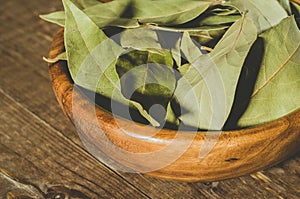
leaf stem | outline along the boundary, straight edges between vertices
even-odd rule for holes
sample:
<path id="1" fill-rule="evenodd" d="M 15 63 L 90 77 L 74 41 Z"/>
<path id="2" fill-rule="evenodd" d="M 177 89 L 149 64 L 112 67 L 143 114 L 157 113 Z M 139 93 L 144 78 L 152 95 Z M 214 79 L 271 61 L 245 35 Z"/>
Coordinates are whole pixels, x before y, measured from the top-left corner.
<path id="1" fill-rule="evenodd" d="M 204 50 L 209 52 L 213 51 L 213 49 L 209 47 L 205 46 L 201 46 L 201 50 Z"/>

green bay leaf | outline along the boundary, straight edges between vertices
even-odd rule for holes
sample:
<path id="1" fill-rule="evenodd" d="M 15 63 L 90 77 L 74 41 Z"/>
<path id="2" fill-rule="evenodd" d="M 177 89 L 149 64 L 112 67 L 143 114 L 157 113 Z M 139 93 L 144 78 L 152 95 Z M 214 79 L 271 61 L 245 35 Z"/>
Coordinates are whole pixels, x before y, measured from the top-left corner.
<path id="1" fill-rule="evenodd" d="M 213 1 L 201 1 L 179 0 L 171 0 L 155 1 L 139 0 L 135 0 L 134 6 L 136 9 L 136 13 L 135 17 L 142 23 L 153 23 L 161 25 L 173 25 L 182 24 L 187 22 L 195 18 L 201 14 L 209 8 Z"/>
<path id="2" fill-rule="evenodd" d="M 121 80 L 121 86 L 123 95 L 128 99 L 138 102 L 149 112 L 153 106 L 159 105 L 163 108 L 162 112 L 160 109 L 149 114 L 162 124 L 164 123 L 165 113 L 169 102 L 174 92 L 176 84 L 176 79 L 175 74 L 173 68 L 173 61 L 172 56 L 169 51 L 165 50 L 163 51 L 164 55 L 148 52 L 150 51 L 143 51 L 133 50 L 120 56 L 116 65 L 117 71 L 119 76 Z"/>
<path id="3" fill-rule="evenodd" d="M 76 6 L 84 12 L 94 23 L 96 23 L 99 28 L 101 28 L 109 26 L 115 26 L 125 28 L 132 28 L 139 27 L 139 25 L 137 19 L 124 17 L 124 13 L 128 12 L 127 8 L 131 1 L 132 0 L 123 0 L 121 1 L 114 1 L 107 3 L 100 3 L 92 5 L 86 7 L 77 2 L 75 5 Z M 40 15 L 41 18 L 52 23 L 59 24 L 57 25 L 64 26 L 65 22 L 65 16 L 64 11 L 57 11 L 59 12 L 49 13 L 51 14 Z"/>
<path id="4" fill-rule="evenodd" d="M 197 32 L 198 31 L 193 31 L 189 32 L 191 37 L 200 44 L 205 45 L 211 42 L 217 43 L 218 41 L 224 34 L 228 28 L 227 26 L 223 26 L 218 29 L 213 29 L 205 31 L 201 31 Z"/>
<path id="5" fill-rule="evenodd" d="M 121 87 L 115 65 L 118 57 L 124 52 L 123 48 L 118 45 L 112 40 L 107 37 L 102 30 L 100 30 L 96 24 L 85 14 L 69 0 L 63 0 L 66 16 L 65 33 L 64 31 L 65 45 L 67 54 L 69 71 L 70 71 L 72 78 L 76 84 L 81 86 L 89 90 L 93 91 L 118 102 L 125 105 L 130 105 L 136 108 L 142 116 L 155 126 L 159 125 L 143 108 L 139 103 L 127 100 L 121 93 Z"/>
<path id="6" fill-rule="evenodd" d="M 184 32 L 183 37 L 182 35 L 181 49 L 183 53 L 185 59 L 190 63 L 194 63 L 202 54 L 202 52 L 200 50 L 200 45 L 197 46 L 196 43 L 191 38 L 188 32 Z"/>
<path id="7" fill-rule="evenodd" d="M 200 23 L 202 25 L 212 26 L 213 25 L 221 25 L 230 23 L 234 23 L 236 21 L 241 18 L 241 15 L 211 15 L 212 16 L 208 16 L 201 20 Z"/>
<path id="8" fill-rule="evenodd" d="M 198 16 L 206 10 L 212 3 L 212 1 L 191 1 L 185 0 L 183 1 L 173 0 L 155 1 L 141 0 L 124 0 L 120 1 L 114 1 L 107 3 L 90 7 L 84 11 L 92 18 L 102 18 L 104 24 L 116 25 L 120 26 L 120 22 L 123 20 L 137 21 L 137 20 L 141 23 L 152 23 L 162 25 L 167 25 L 180 24 L 189 21 Z M 114 18 L 113 22 L 110 18 Z"/>
<path id="9" fill-rule="evenodd" d="M 111 26 L 115 26 L 125 28 L 135 28 L 140 26 L 139 22 L 140 23 L 146 23 L 164 25 L 168 25 L 166 26 L 181 24 L 189 21 L 195 18 L 201 14 L 209 8 L 209 7 L 215 2 L 211 0 L 205 1 L 174 0 L 154 1 L 142 0 L 124 0 L 120 1 L 114 1 L 106 3 L 102 3 L 96 4 L 92 6 L 84 7 L 79 4 L 78 7 L 82 7 L 83 11 L 101 28 Z M 65 19 L 64 15 L 60 12 L 57 12 L 46 15 L 41 15 L 41 18 L 53 23 L 63 26 Z"/>
<path id="10" fill-rule="evenodd" d="M 278 0 L 278 1 L 283 8 L 285 9 L 289 16 L 290 15 L 292 14 L 290 3 L 290 1 L 289 0 Z"/>
<path id="11" fill-rule="evenodd" d="M 39 15 L 40 18 L 51 23 L 53 23 L 63 27 L 65 24 L 65 12 L 63 11 L 55 11 L 57 12 L 48 13 L 50 14 Z"/>
<path id="12" fill-rule="evenodd" d="M 171 47 L 171 53 L 174 60 L 177 66 L 177 67 L 181 65 L 181 60 L 182 62 L 181 58 L 182 56 L 180 50 L 181 42 L 181 38 L 179 37 L 175 43 L 175 45 Z"/>
<path id="13" fill-rule="evenodd" d="M 299 108 L 300 106 L 300 59 L 300 32 L 295 21 L 294 17 L 290 17 L 283 20 L 280 24 L 261 35 L 264 41 L 265 52 L 252 96 L 248 107 L 237 124 L 242 127 L 259 124 L 274 120 L 283 116 Z"/>
<path id="14" fill-rule="evenodd" d="M 180 123 L 180 121 L 176 115 L 173 110 L 171 101 L 169 101 L 167 106 L 166 111 L 165 121 L 169 123 L 167 127 L 170 127 L 176 129 L 179 127 Z"/>
<path id="15" fill-rule="evenodd" d="M 244 61 L 252 45 L 257 37 L 257 30 L 252 20 L 244 16 L 244 17 L 233 24 L 225 34 L 221 40 L 210 54 L 203 54 L 197 49 L 198 55 L 194 52 L 190 54 L 191 60 L 195 60 L 184 75 L 179 79 L 177 87 L 175 91 L 175 96 L 179 102 L 183 110 L 185 110 L 179 118 L 185 125 L 197 127 L 202 129 L 219 130 L 222 128 L 230 112 L 233 103 L 236 87 Z"/>
<path id="16" fill-rule="evenodd" d="M 283 19 L 287 17 L 288 17 L 287 13 L 284 9 L 279 3 L 278 1 L 274 0 L 228 0 L 224 5 L 232 6 L 237 8 L 241 13 L 244 12 L 248 12 L 247 16 L 251 18 L 254 22 L 258 30 L 258 34 L 268 29 L 277 25 Z"/>
<path id="17" fill-rule="evenodd" d="M 205 44 L 213 40 L 218 39 L 222 36 L 229 27 L 228 25 L 222 25 L 202 26 L 199 25 L 199 26 L 191 28 L 183 27 L 171 27 L 159 26 L 150 25 L 146 26 L 150 29 L 151 29 L 159 31 L 164 31 L 173 32 L 178 34 L 179 33 L 181 34 L 187 31 L 194 40 L 201 44 Z M 181 43 L 177 43 L 178 46 Z"/>
<path id="18" fill-rule="evenodd" d="M 162 50 L 162 47 L 159 41 L 158 36 L 156 32 L 150 29 L 149 29 L 141 27 L 140 28 L 132 29 L 127 29 L 122 32 L 120 38 L 120 42 L 122 47 L 127 48 L 132 48 L 134 49 L 143 51 L 144 50 L 151 50 L 155 49 L 154 51 Z"/>
<path id="19" fill-rule="evenodd" d="M 64 11 L 58 11 L 47 14 L 41 15 L 40 14 L 40 18 L 41 18 L 46 21 L 56 24 L 63 27 L 65 24 L 65 15 Z M 94 6 L 98 4 L 101 4 L 101 1 L 95 0 L 72 0 L 72 3 L 76 5 L 78 8 L 83 9 Z"/>
<path id="20" fill-rule="evenodd" d="M 101 4 L 103 3 L 99 0 L 72 0 L 72 1 L 78 8 L 83 9 L 94 6 L 100 4 Z"/>

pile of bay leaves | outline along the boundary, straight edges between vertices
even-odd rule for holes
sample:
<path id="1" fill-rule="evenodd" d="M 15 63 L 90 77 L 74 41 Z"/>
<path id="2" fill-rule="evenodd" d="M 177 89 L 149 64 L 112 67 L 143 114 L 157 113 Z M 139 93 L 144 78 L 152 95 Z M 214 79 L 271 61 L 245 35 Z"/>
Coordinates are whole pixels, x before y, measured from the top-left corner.
<path id="1" fill-rule="evenodd" d="M 64 10 L 40 16 L 44 19 L 64 27 L 64 39 L 66 51 L 54 59 L 47 59 L 47 61 L 67 60 L 70 73 L 75 84 L 112 101 L 109 110 L 126 116 L 126 109 L 130 110 L 130 117 L 137 121 L 143 121 L 157 127 L 175 128 L 176 129 L 189 128 L 213 130 L 241 128 L 260 124 L 277 119 L 300 108 L 300 44 L 299 19 L 300 5 L 286 0 L 128 0 L 116 0 L 106 3 L 95 0 L 63 0 Z"/>

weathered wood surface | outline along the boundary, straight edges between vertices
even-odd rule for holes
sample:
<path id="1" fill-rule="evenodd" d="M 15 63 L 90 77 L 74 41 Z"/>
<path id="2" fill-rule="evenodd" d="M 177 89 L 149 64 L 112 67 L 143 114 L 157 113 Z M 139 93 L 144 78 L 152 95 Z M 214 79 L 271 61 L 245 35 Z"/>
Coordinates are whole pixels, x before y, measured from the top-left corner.
<path id="1" fill-rule="evenodd" d="M 295 198 L 300 198 L 300 154 L 272 168 L 239 178 L 212 183 L 183 183 L 163 181 L 142 175 L 122 173 L 112 170 L 96 160 L 85 151 L 73 126 L 63 114 L 56 101 L 50 85 L 47 64 L 42 61 L 41 57 L 47 55 L 52 38 L 58 27 L 42 21 L 38 18 L 38 14 L 50 12 L 61 8 L 61 1 L 32 0 L 28 1 L 20 0 L 3 0 L 0 7 L 0 107 L 0 198 L 150 198 Z"/>

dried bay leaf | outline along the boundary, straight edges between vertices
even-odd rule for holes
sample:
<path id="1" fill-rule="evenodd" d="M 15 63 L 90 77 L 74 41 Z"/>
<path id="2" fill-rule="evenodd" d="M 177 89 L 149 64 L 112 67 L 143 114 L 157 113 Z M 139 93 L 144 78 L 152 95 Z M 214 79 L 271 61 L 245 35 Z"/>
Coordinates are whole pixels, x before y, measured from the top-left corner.
<path id="1" fill-rule="evenodd" d="M 162 48 L 170 51 L 173 58 L 175 62 L 174 67 L 176 68 L 181 65 L 181 54 L 180 49 L 182 33 L 180 32 L 175 32 L 160 30 L 155 30 L 156 33 L 158 37 L 158 41 L 161 45 Z"/>
<path id="2" fill-rule="evenodd" d="M 67 59 L 71 75 L 76 84 L 100 94 L 105 97 L 124 105 L 129 105 L 154 126 L 161 126 L 166 121 L 170 128 L 177 128 L 182 124 L 202 129 L 221 130 L 226 120 L 225 128 L 229 129 L 243 127 L 264 123 L 281 117 L 299 108 L 299 61 L 299 31 L 294 18 L 288 18 L 289 14 L 294 14 L 299 26 L 299 5 L 291 3 L 287 0 L 236 0 L 218 1 L 210 0 L 206 1 L 180 0 L 118 0 L 104 4 L 95 0 L 63 0 L 65 12 L 57 12 L 46 15 L 41 15 L 41 18 L 65 27 L 65 45 L 67 49 L 67 54 L 63 54 L 52 60 L 46 59 L 50 62 Z M 122 37 L 113 38 L 119 32 Z M 260 49 L 259 40 L 264 47 Z M 208 54 L 202 49 L 208 49 Z M 256 41 L 257 33 L 259 37 Z M 254 59 L 259 61 L 248 60 Z"/>
<path id="3" fill-rule="evenodd" d="M 175 33 L 180 34 L 178 33 L 182 34 L 184 32 L 188 32 L 193 38 L 193 39 L 201 44 L 205 44 L 221 37 L 229 27 L 228 25 L 222 25 L 206 26 L 202 26 L 190 28 L 184 27 L 166 27 L 149 25 L 147 26 L 151 29 L 152 29 L 160 31 L 166 31 Z M 180 43 L 176 44 L 179 45 L 179 44 Z"/>
<path id="4" fill-rule="evenodd" d="M 300 66 L 299 68 L 300 60 L 300 52 L 299 48 L 300 44 L 300 32 L 293 17 L 290 17 L 283 20 L 280 24 L 261 35 L 264 41 L 265 48 L 265 52 L 262 63 L 255 86 L 254 91 L 251 97 L 250 103 L 246 111 L 239 120 L 238 125 L 242 127 L 259 124 L 277 119 L 299 108 L 300 106 Z"/>
<path id="5" fill-rule="evenodd" d="M 168 123 L 165 126 L 166 128 L 177 129 L 180 124 L 180 122 L 177 116 L 174 112 L 172 106 L 172 101 L 173 100 L 169 101 L 167 106 L 165 120 Z"/>
<path id="6" fill-rule="evenodd" d="M 125 28 L 135 28 L 140 26 L 136 18 L 131 17 L 132 10 L 131 9 L 132 0 L 124 0 L 120 1 L 113 1 L 101 4 L 86 8 L 84 11 L 98 26 L 100 28 L 106 27 L 109 26 L 113 26 Z"/>
<path id="7" fill-rule="evenodd" d="M 195 61 L 181 79 L 179 79 L 177 87 L 174 94 L 185 111 L 179 118 L 185 125 L 194 126 L 203 129 L 220 130 L 223 126 L 230 112 L 233 103 L 235 91 L 242 67 L 245 59 L 252 45 L 257 37 L 257 30 L 252 20 L 245 16 L 233 24 L 225 34 L 221 40 L 210 54 L 203 54 L 198 50 L 198 55 L 191 55 Z"/>
<path id="8" fill-rule="evenodd" d="M 181 54 L 180 50 L 181 42 L 181 37 L 179 37 L 175 43 L 175 45 L 171 47 L 171 52 L 173 59 L 174 59 L 177 66 L 177 67 L 181 65 L 181 60 L 182 62 L 181 57 L 182 57 Z"/>
<path id="9" fill-rule="evenodd" d="M 177 66 L 181 66 L 181 59 L 180 46 L 182 33 L 176 32 L 171 32 L 158 29 L 153 30 L 151 27 L 142 27 L 134 29 L 128 29 L 122 32 L 120 40 L 122 47 L 127 48 L 132 48 L 137 50 L 146 51 L 163 55 L 165 50 L 169 50 L 171 53 L 175 61 Z"/>
<path id="10" fill-rule="evenodd" d="M 97 25 L 86 15 L 69 0 L 63 0 L 66 15 L 65 34 L 64 32 L 65 44 L 68 61 L 68 66 L 73 80 L 77 84 L 85 88 L 96 92 L 104 96 L 123 104 L 129 104 L 139 110 L 140 114 L 148 120 L 151 124 L 155 126 L 159 125 L 143 108 L 139 103 L 132 101 L 128 101 L 122 94 L 118 75 L 116 71 L 115 66 L 118 56 L 122 54 L 125 51 L 113 41 L 106 36 L 103 31 L 99 29 Z"/>
<path id="11" fill-rule="evenodd" d="M 41 18 L 46 21 L 56 24 L 63 27 L 65 24 L 65 12 L 63 11 L 56 11 L 58 12 L 53 12 L 48 14 L 40 15 L 38 16 Z"/>
<path id="12" fill-rule="evenodd" d="M 211 5 L 213 1 L 207 1 L 171 0 L 154 1 L 142 0 L 125 0 L 121 1 L 114 1 L 107 3 L 88 8 L 86 11 L 88 13 L 102 13 L 108 15 L 104 12 L 114 13 L 114 17 L 119 12 L 119 17 L 135 19 L 142 23 L 154 23 L 162 25 L 166 25 L 179 24 L 184 23 L 198 16 L 202 13 Z M 123 9 L 123 12 L 120 12 L 120 9 Z"/>
<path id="13" fill-rule="evenodd" d="M 163 53 L 159 51 L 162 50 L 162 46 L 159 42 L 158 36 L 156 32 L 152 30 L 146 28 L 140 27 L 142 28 L 131 29 L 127 29 L 122 32 L 120 38 L 120 42 L 122 47 L 127 48 L 132 48 L 138 50 L 144 51 L 145 50 L 151 51 L 153 53 Z"/>
<path id="14" fill-rule="evenodd" d="M 192 64 L 193 63 L 203 54 L 200 49 L 200 45 L 197 45 L 191 38 L 188 32 L 184 32 L 182 39 L 181 45 L 181 49 L 185 58 L 188 62 Z"/>
<path id="15" fill-rule="evenodd" d="M 129 2 L 130 4 L 130 0 L 124 0 L 122 1 L 114 1 L 107 3 L 99 3 L 89 7 L 85 7 L 81 9 L 84 11 L 84 12 L 93 22 L 97 24 L 99 28 L 101 28 L 109 26 L 113 26 L 130 28 L 139 27 L 138 21 L 136 19 L 123 17 L 122 15 L 127 12 L 129 11 L 127 10 L 126 9 Z M 57 24 L 61 26 L 64 26 L 65 22 L 65 15 L 62 10 L 57 12 L 51 13 L 50 14 L 42 15 L 40 17 L 47 21 Z M 78 2 L 77 5 L 78 6 Z"/>
<path id="16" fill-rule="evenodd" d="M 65 23 L 65 15 L 64 11 L 56 11 L 58 12 L 53 12 L 48 14 L 42 15 L 40 15 L 40 18 L 44 19 L 44 20 L 58 25 L 63 27 Z M 101 4 L 101 2 L 97 0 L 72 0 L 72 4 L 73 2 L 78 8 L 83 9 L 99 4 Z"/>
<path id="17" fill-rule="evenodd" d="M 290 1 L 288 0 L 278 0 L 278 1 L 283 8 L 285 9 L 288 14 L 289 15 L 293 14 L 292 13 L 290 5 Z"/>
<path id="18" fill-rule="evenodd" d="M 239 129 L 238 125 L 238 121 L 247 108 L 249 104 L 250 100 L 257 78 L 261 63 L 262 63 L 262 59 L 264 55 L 264 46 L 262 38 L 258 37 L 258 38 L 252 46 L 248 54 L 243 66 L 239 80 L 236 90 L 234 102 L 229 116 L 224 126 L 223 130 L 230 130 Z"/>
<path id="19" fill-rule="evenodd" d="M 278 1 L 272 0 L 228 0 L 224 5 L 232 6 L 237 8 L 241 13 L 244 12 L 248 11 L 248 12 L 247 16 L 251 18 L 254 22 L 258 30 L 258 34 L 270 28 L 275 26 L 280 23 L 281 20 L 287 17 L 288 17 L 287 13 L 284 9 L 279 3 Z"/>
<path id="20" fill-rule="evenodd" d="M 218 43 L 219 39 L 223 36 L 226 31 L 227 31 L 228 27 L 224 26 L 219 28 L 214 30 L 214 29 L 209 30 L 205 31 L 201 31 L 199 32 L 193 31 L 189 32 L 191 37 L 196 41 L 201 44 L 203 45 L 207 45 L 211 47 L 211 48 Z"/>
<path id="21" fill-rule="evenodd" d="M 150 51 L 141 51 L 133 50 L 129 52 L 120 56 L 117 62 L 116 67 L 118 73 L 121 80 L 121 86 L 123 95 L 127 98 L 138 102 L 149 112 L 152 107 L 159 104 L 164 110 L 154 111 L 152 117 L 153 117 L 162 124 L 163 124 L 167 107 L 170 100 L 174 92 L 176 84 L 176 79 L 175 74 L 173 68 L 173 60 L 171 55 L 169 51 L 165 50 L 163 51 L 164 55 L 148 52 Z"/>
<path id="22" fill-rule="evenodd" d="M 210 15 L 212 16 L 208 16 L 201 20 L 200 23 L 202 25 L 212 26 L 213 25 L 221 25 L 231 23 L 233 23 L 242 17 L 239 15 Z"/>
<path id="23" fill-rule="evenodd" d="M 72 0 L 72 1 L 78 8 L 83 9 L 93 6 L 97 5 L 98 4 L 102 4 L 102 2 L 98 0 Z"/>
<path id="24" fill-rule="evenodd" d="M 179 0 L 167 0 L 157 1 L 153 2 L 145 0 L 135 0 L 135 6 L 137 10 L 136 18 L 142 23 L 153 23 L 161 25 L 175 25 L 184 23 L 189 21 L 195 18 L 201 14 L 206 10 L 212 5 L 214 1 L 201 1 Z"/>

